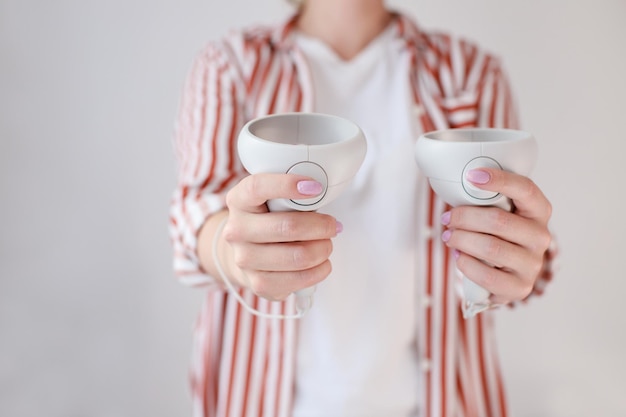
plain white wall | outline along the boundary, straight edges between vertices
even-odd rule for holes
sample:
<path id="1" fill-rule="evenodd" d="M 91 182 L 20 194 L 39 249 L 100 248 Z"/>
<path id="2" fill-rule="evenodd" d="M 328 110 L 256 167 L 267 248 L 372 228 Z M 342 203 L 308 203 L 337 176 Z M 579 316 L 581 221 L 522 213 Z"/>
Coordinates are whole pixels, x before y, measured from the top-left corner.
<path id="1" fill-rule="evenodd" d="M 170 138 L 181 86 L 194 54 L 204 43 L 231 28 L 254 22 L 277 22 L 291 10 L 281 0 L 175 1 L 0 0 L 0 369 L 0 416 L 188 416 L 187 374 L 191 329 L 203 293 L 177 285 L 170 271 L 170 249 L 167 234 L 167 205 L 174 183 L 174 166 Z M 447 29 L 470 37 L 503 57 L 516 90 L 525 129 L 533 131 L 541 142 L 541 156 L 534 177 L 555 204 L 553 222 L 562 250 L 561 271 L 545 296 L 516 311 L 503 311 L 498 322 L 502 357 L 513 407 L 518 417 L 626 416 L 626 320 L 622 305 L 626 286 L 623 261 L 626 221 L 622 212 L 625 171 L 623 124 L 626 92 L 626 3 L 622 0 L 543 1 L 503 2 L 492 0 L 397 0 L 389 3 L 414 15 L 423 27 Z"/>

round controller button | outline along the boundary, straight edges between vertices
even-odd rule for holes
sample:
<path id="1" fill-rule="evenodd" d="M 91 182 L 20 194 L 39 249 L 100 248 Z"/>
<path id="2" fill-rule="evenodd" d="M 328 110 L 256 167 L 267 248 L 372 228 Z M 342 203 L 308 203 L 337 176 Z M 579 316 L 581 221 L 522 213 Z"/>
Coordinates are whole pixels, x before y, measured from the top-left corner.
<path id="1" fill-rule="evenodd" d="M 328 186 L 328 179 L 326 173 L 320 165 L 310 162 L 299 162 L 291 167 L 287 172 L 287 173 L 307 176 L 312 178 L 319 182 L 323 186 L 323 191 L 318 195 L 311 198 L 292 200 L 291 201 L 298 205 L 307 206 L 314 205 L 323 199 L 326 193 Z"/>
<path id="2" fill-rule="evenodd" d="M 471 160 L 465 167 L 462 173 L 462 185 L 465 192 L 470 196 L 477 199 L 486 200 L 492 199 L 498 196 L 500 194 L 496 192 L 479 189 L 466 179 L 466 175 L 468 171 L 479 168 L 490 168 L 503 169 L 496 160 L 488 157 L 478 157 Z"/>

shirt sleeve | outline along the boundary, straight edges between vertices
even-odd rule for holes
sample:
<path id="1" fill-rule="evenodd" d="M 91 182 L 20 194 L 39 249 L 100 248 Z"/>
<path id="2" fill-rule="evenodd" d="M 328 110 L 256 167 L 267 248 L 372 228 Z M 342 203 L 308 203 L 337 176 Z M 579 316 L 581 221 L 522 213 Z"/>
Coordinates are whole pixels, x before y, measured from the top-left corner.
<path id="1" fill-rule="evenodd" d="M 232 57 L 221 44 L 216 42 L 205 47 L 196 57 L 185 82 L 176 123 L 173 142 L 177 163 L 177 183 L 171 200 L 169 232 L 173 247 L 173 267 L 177 278 L 184 284 L 194 286 L 213 284 L 217 281 L 202 270 L 197 253 L 197 239 L 199 231 L 207 218 L 225 207 L 225 195 L 246 173 L 239 161 L 236 150 L 236 139 L 244 119 L 239 91 L 241 83 Z"/>

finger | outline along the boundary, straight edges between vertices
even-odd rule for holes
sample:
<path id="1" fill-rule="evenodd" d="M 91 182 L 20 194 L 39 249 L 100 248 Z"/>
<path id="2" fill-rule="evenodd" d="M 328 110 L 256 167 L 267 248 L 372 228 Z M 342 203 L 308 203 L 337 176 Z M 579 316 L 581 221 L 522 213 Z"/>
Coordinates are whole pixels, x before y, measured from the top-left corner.
<path id="1" fill-rule="evenodd" d="M 272 212 L 274 213 L 253 214 L 243 213 L 233 217 L 225 227 L 223 232 L 225 240 L 231 243 L 242 242 L 263 243 L 284 242 L 305 241 L 327 239 L 335 237 L 342 228 L 341 224 L 332 216 L 315 212 Z"/>
<path id="2" fill-rule="evenodd" d="M 536 263 L 536 258 L 533 254 L 522 247 L 491 235 L 480 233 L 470 232 L 459 229 L 445 231 L 442 238 L 450 248 L 454 248 L 475 258 L 483 260 L 488 263 L 512 272 L 519 276 L 529 276 L 534 273 L 536 268 L 530 268 Z"/>
<path id="3" fill-rule="evenodd" d="M 239 183 L 229 191 L 226 198 L 227 204 L 230 210 L 237 210 L 256 213 L 268 211 L 265 204 L 268 200 L 281 198 L 292 199 L 300 199 L 313 196 L 318 195 L 323 191 L 321 184 L 308 177 L 299 175 L 289 174 L 270 174 L 265 173 L 250 175 L 242 179 Z"/>
<path id="4" fill-rule="evenodd" d="M 551 215 L 552 208 L 550 203 L 543 193 L 535 183 L 527 177 L 501 170 L 489 168 L 481 168 L 468 171 L 466 178 L 473 184 L 479 188 L 491 191 L 496 191 L 512 199 L 515 207 L 515 212 L 522 216 L 540 221 L 546 224 Z"/>
<path id="5" fill-rule="evenodd" d="M 275 272 L 261 271 L 245 271 L 249 282 L 249 288 L 256 294 L 272 301 L 279 301 L 283 300 L 293 292 L 316 285 L 328 277 L 332 269 L 330 261 L 327 260 L 321 264 L 305 270 L 284 272 L 284 271 Z"/>
<path id="6" fill-rule="evenodd" d="M 533 252 L 542 253 L 548 248 L 551 238 L 549 231 L 539 223 L 521 216 L 516 213 L 511 213 L 495 207 L 458 206 L 442 216 L 442 223 L 450 229 L 460 229 L 468 231 L 493 235 L 505 240 L 527 248 Z"/>
<path id="7" fill-rule="evenodd" d="M 279 272 L 300 271 L 309 269 L 319 265 L 326 261 L 329 257 L 332 251 L 332 242 L 328 239 L 322 240 L 303 242 L 277 243 L 269 244 L 253 244 L 239 245 L 234 254 L 234 262 L 240 269 L 249 271 L 253 270 L 271 272 Z"/>
<path id="8" fill-rule="evenodd" d="M 532 290 L 532 282 L 521 279 L 510 272 L 492 267 L 477 259 L 464 253 L 460 253 L 456 262 L 457 267 L 463 275 L 488 291 L 492 294 L 492 301 L 499 303 L 506 303 L 511 301 L 524 299 Z"/>

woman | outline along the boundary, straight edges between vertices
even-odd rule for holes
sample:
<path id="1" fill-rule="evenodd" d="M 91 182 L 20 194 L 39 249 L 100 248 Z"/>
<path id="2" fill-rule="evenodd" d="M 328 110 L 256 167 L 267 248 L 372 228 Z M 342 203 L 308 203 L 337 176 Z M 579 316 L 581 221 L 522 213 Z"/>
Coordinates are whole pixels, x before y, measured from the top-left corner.
<path id="1" fill-rule="evenodd" d="M 550 278 L 548 221 L 551 214 L 550 203 L 530 179 L 490 168 L 471 171 L 469 178 L 477 187 L 505 194 L 515 202 L 513 214 L 496 208 L 462 207 L 450 209 L 431 192 L 413 159 L 414 142 L 422 132 L 455 127 L 517 127 L 510 89 L 498 59 L 462 39 L 422 31 L 408 17 L 387 10 L 383 0 L 310 0 L 288 22 L 276 28 L 252 27 L 206 47 L 198 57 L 186 83 L 175 141 L 180 163 L 179 182 L 173 199 L 171 229 L 175 252 L 175 270 L 183 282 L 205 288 L 208 296 L 197 323 L 192 378 L 195 416 L 506 416 L 506 404 L 492 334 L 492 310 L 465 321 L 460 315 L 460 298 L 454 288 L 455 269 L 490 291 L 493 304 L 507 304 L 523 300 Z M 265 201 L 276 198 L 301 198 L 318 194 L 322 187 L 312 179 L 293 175 L 247 174 L 236 157 L 235 140 L 244 122 L 266 114 L 309 110 L 339 115 L 359 124 L 368 138 L 368 156 L 349 190 L 321 212 L 268 213 Z M 248 313 L 222 283 L 225 278 L 247 302 L 262 313 L 285 314 L 294 310 L 292 292 L 318 284 L 314 306 L 302 320 L 266 319 Z"/>

